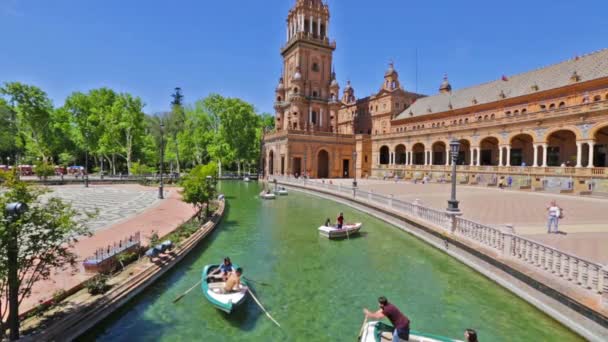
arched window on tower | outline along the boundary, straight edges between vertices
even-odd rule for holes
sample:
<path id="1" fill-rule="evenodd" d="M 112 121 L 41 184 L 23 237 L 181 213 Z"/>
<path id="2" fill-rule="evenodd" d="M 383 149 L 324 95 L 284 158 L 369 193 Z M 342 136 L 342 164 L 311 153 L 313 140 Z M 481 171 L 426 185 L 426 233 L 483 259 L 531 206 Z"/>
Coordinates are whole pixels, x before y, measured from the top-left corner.
<path id="1" fill-rule="evenodd" d="M 392 80 L 391 89 L 395 89 L 396 87 L 396 83 L 397 82 L 393 81 Z"/>

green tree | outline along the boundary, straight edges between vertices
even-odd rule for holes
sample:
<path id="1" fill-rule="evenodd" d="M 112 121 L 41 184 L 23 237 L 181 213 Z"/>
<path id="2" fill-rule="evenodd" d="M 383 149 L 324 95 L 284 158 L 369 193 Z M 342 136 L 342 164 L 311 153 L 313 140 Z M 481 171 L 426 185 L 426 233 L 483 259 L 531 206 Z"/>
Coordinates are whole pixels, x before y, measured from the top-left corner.
<path id="1" fill-rule="evenodd" d="M 131 174 L 131 169 L 133 157 L 137 147 L 142 142 L 145 131 L 145 116 L 143 112 L 144 105 L 140 98 L 124 93 L 126 94 L 120 94 L 114 102 L 107 120 L 108 126 L 100 140 L 100 144 L 107 150 L 124 158 L 126 162 L 129 174 Z"/>
<path id="2" fill-rule="evenodd" d="M 182 197 L 184 202 L 192 204 L 199 212 L 199 219 L 201 216 L 203 207 L 206 207 L 206 215 L 208 218 L 209 212 L 209 208 L 210 202 L 214 199 L 217 192 L 216 188 L 217 180 L 216 176 L 218 171 L 217 169 L 217 165 L 213 162 L 205 165 L 200 165 L 194 168 L 182 179 L 181 184 L 183 188 L 182 192 Z"/>
<path id="3" fill-rule="evenodd" d="M 18 317 L 18 305 L 25 298 L 30 295 L 32 287 L 40 280 L 48 279 L 54 269 L 61 268 L 67 265 L 75 265 L 77 256 L 73 252 L 71 248 L 77 237 L 90 234 L 84 222 L 91 216 L 80 218 L 79 214 L 69 205 L 56 198 L 42 200 L 41 196 L 46 190 L 34 187 L 18 180 L 13 174 L 4 173 L 1 177 L 6 180 L 3 185 L 7 191 L 0 193 L 0 208 L 4 209 L 8 203 L 20 202 L 26 204 L 29 209 L 18 218 L 8 218 L 4 210 L 0 210 L 0 276 L 0 329 L 4 333 L 7 327 L 7 315 L 9 315 L 9 303 L 14 303 L 17 309 L 10 313 L 11 319 Z M 17 329 L 12 331 L 11 337 L 18 336 L 18 318 L 17 321 Z M 18 290 L 9 292 L 9 288 Z"/>
<path id="4" fill-rule="evenodd" d="M 0 159 L 1 157 L 0 164 L 4 163 L 7 157 L 11 157 L 14 161 L 14 157 L 18 152 L 16 134 L 17 130 L 16 123 L 16 114 L 4 99 L 0 98 Z"/>
<path id="5" fill-rule="evenodd" d="M 16 125 L 18 136 L 18 140 L 28 152 L 33 156 L 42 158 L 44 162 L 47 162 L 52 153 L 56 140 L 60 135 L 56 133 L 55 127 L 52 121 L 53 107 L 51 100 L 48 98 L 46 93 L 37 87 L 16 82 L 6 84 L 0 88 L 0 95 L 5 96 L 8 100 L 9 107 L 16 113 Z"/>

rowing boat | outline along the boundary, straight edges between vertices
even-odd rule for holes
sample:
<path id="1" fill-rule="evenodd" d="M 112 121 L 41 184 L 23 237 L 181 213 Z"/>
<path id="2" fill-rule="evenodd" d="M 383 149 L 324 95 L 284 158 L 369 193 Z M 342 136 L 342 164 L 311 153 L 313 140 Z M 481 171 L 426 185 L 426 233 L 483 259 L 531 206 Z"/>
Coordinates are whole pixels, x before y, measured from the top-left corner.
<path id="1" fill-rule="evenodd" d="M 264 192 L 260 193 L 260 197 L 263 199 L 275 199 L 276 197 L 277 196 L 273 193 Z"/>
<path id="2" fill-rule="evenodd" d="M 394 328 L 391 326 L 381 322 L 373 321 L 371 322 L 366 322 L 362 329 L 362 333 L 359 340 L 361 342 L 373 342 L 392 341 L 393 336 L 392 336 Z M 462 341 L 440 336 L 411 330 L 408 342 L 462 342 Z"/>
<path id="3" fill-rule="evenodd" d="M 224 293 L 225 281 L 220 278 L 210 277 L 208 276 L 221 265 L 214 264 L 205 266 L 202 275 L 202 283 L 201 285 L 203 293 L 209 302 L 219 309 L 229 314 L 237 307 L 244 303 L 246 299 L 248 285 L 245 279 L 241 276 L 241 283 L 238 291 L 228 293 Z M 237 264 L 233 264 L 234 269 L 238 268 Z"/>
<path id="4" fill-rule="evenodd" d="M 275 189 L 275 194 L 282 195 L 282 196 L 287 195 L 288 195 L 288 193 L 287 189 L 286 189 L 282 187 L 280 188 L 276 190 Z"/>
<path id="5" fill-rule="evenodd" d="M 342 228 L 338 228 L 331 226 L 322 226 L 318 228 L 320 234 L 331 239 L 335 239 L 346 238 L 352 235 L 359 233 L 363 223 L 355 223 L 353 224 L 344 224 Z"/>

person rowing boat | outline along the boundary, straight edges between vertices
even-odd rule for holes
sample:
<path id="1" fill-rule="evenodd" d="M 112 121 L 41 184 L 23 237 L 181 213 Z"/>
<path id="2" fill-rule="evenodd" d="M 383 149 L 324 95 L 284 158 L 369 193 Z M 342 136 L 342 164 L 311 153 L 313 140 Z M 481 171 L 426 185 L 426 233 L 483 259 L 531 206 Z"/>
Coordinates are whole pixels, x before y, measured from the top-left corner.
<path id="1" fill-rule="evenodd" d="M 396 306 L 388 302 L 387 298 L 381 295 L 378 299 L 380 309 L 375 312 L 371 312 L 366 308 L 362 309 L 366 318 L 379 319 L 386 318 L 390 320 L 394 328 L 393 335 L 393 342 L 398 342 L 402 339 L 408 342 L 410 333 L 410 319 L 402 313 Z"/>
<path id="2" fill-rule="evenodd" d="M 225 257 L 221 266 L 214 270 L 208 277 L 212 277 L 217 279 L 221 279 L 225 281 L 227 280 L 230 274 L 233 270 L 233 267 L 231 261 L 229 257 Z M 219 276 L 216 274 L 220 274 Z"/>

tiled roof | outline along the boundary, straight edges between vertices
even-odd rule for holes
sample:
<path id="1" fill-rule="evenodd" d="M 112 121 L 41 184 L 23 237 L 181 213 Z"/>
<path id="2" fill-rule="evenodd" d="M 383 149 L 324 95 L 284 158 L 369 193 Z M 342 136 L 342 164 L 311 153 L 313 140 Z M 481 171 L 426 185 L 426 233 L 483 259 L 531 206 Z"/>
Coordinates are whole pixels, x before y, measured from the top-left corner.
<path id="1" fill-rule="evenodd" d="M 575 71 L 581 82 L 600 78 L 608 77 L 608 48 L 547 67 L 516 75 L 504 77 L 498 80 L 467 88 L 460 89 L 445 93 L 440 93 L 432 96 L 420 98 L 410 107 L 398 115 L 396 119 L 403 119 L 408 117 L 425 115 L 463 108 L 520 96 L 565 86 L 572 83 L 571 79 Z"/>

